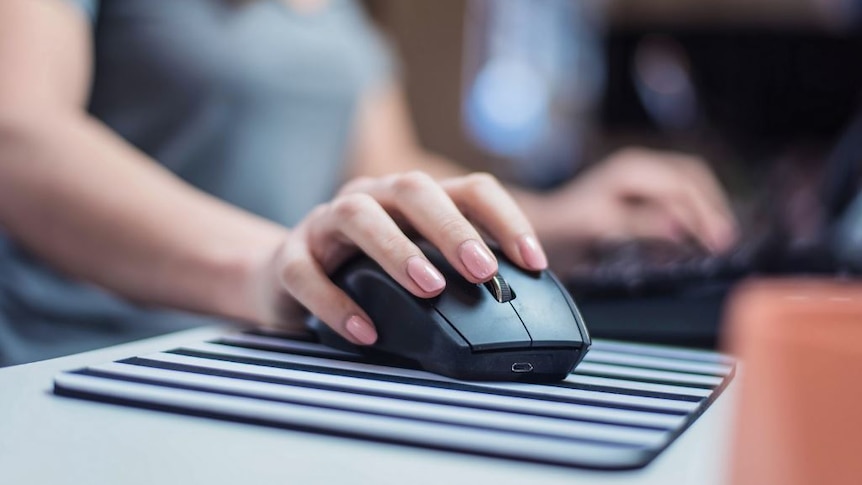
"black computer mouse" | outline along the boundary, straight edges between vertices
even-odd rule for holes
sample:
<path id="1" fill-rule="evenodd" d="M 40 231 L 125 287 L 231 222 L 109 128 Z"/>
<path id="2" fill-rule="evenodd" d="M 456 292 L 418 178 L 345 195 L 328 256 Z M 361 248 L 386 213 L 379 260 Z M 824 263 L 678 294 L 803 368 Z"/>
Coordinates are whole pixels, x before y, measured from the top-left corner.
<path id="1" fill-rule="evenodd" d="M 333 280 L 367 312 L 378 330 L 378 340 L 374 345 L 365 347 L 354 346 L 316 318 L 310 318 L 309 325 L 323 344 L 362 353 L 377 363 L 418 368 L 454 378 L 467 380 L 556 381 L 564 379 L 582 359 L 592 343 L 582 318 L 570 295 L 550 271 L 531 272 L 518 268 L 497 251 L 499 274 L 487 284 L 473 284 L 462 277 L 445 259 L 439 251 L 426 242 L 419 242 L 420 248 L 446 278 L 447 286 L 439 296 L 429 299 L 416 298 L 383 271 L 378 264 L 365 255 L 357 256 L 342 266 L 333 276 Z"/>

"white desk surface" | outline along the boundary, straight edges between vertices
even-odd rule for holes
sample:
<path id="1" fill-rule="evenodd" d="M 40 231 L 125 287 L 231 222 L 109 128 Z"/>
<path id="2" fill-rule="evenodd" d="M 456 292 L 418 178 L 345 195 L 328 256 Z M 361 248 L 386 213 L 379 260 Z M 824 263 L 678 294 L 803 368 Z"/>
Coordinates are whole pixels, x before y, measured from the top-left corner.
<path id="1" fill-rule="evenodd" d="M 645 469 L 625 472 L 590 471 L 524 463 L 268 428 L 131 408 L 54 396 L 51 392 L 53 378 L 58 372 L 169 348 L 214 337 L 223 331 L 216 328 L 203 328 L 33 364 L 0 369 L 0 484 L 183 484 L 204 483 L 208 485 L 272 483 L 311 484 L 315 483 L 434 484 L 448 483 L 495 484 L 689 484 L 723 484 L 726 480 L 732 406 L 736 387 L 734 382 L 701 418 Z"/>

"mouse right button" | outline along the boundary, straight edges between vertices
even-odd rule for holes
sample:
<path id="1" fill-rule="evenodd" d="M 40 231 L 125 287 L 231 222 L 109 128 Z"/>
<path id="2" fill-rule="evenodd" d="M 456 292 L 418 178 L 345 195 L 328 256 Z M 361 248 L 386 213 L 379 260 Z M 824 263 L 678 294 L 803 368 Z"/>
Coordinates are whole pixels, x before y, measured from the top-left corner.
<path id="1" fill-rule="evenodd" d="M 582 347 L 585 338 L 579 329 L 579 322 L 580 316 L 572 303 L 570 307 L 570 297 L 564 293 L 553 277 L 544 272 L 537 276 L 540 282 L 531 281 L 526 284 L 520 284 L 510 279 L 510 283 L 517 297 L 510 302 L 523 322 L 533 341 L 532 347 Z M 533 276 L 524 275 L 519 278 L 532 278 Z"/>

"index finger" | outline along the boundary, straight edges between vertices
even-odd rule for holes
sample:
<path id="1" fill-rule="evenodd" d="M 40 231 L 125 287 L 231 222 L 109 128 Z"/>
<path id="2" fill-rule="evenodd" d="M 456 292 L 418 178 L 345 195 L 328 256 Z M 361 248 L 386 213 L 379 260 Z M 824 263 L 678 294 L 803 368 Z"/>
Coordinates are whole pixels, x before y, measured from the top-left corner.
<path id="1" fill-rule="evenodd" d="M 493 237 L 507 256 L 518 265 L 528 270 L 545 270 L 548 264 L 547 258 L 539 242 L 534 229 L 528 218 L 508 191 L 491 175 L 482 172 L 441 182 L 443 187 L 458 207 L 470 220 L 479 225 Z"/>
<path id="2" fill-rule="evenodd" d="M 697 190 L 704 195 L 711 206 L 725 215 L 727 219 L 735 224 L 735 216 L 731 208 L 731 205 L 725 191 L 716 176 L 705 162 L 699 158 L 685 155 L 679 155 L 674 158 L 676 167 L 680 170 L 687 174 L 690 179 L 697 185 Z"/>

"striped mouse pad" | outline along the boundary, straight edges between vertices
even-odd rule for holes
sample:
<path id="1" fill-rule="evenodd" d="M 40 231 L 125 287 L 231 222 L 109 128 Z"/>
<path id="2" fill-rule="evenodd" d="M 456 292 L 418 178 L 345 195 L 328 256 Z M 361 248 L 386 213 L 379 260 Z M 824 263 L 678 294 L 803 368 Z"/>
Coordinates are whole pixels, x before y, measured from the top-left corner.
<path id="1" fill-rule="evenodd" d="M 563 381 L 552 384 L 533 384 L 459 381 L 417 370 L 381 366 L 365 361 L 362 356 L 330 348 L 308 340 L 268 334 L 247 332 L 67 372 L 54 377 L 54 394 L 170 412 L 361 439 L 565 466 L 604 469 L 631 469 L 645 466 L 701 415 L 733 378 L 735 367 L 732 358 L 711 352 L 597 340 L 577 369 Z"/>

